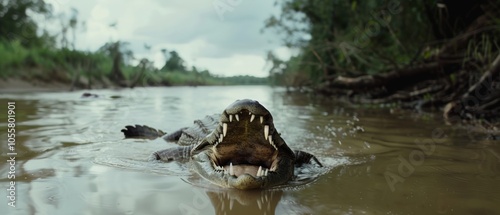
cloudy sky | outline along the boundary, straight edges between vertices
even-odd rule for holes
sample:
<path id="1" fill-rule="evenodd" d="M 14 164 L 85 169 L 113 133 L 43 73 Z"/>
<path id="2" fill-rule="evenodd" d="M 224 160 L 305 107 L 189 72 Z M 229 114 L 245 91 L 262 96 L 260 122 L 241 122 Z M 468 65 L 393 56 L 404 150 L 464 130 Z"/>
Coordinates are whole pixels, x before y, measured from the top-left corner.
<path id="1" fill-rule="evenodd" d="M 274 0 L 125 0 L 88 0 L 84 1 L 66 0 L 45 0 L 53 5 L 55 13 L 65 12 L 69 18 L 71 8 L 76 8 L 79 12 L 78 20 L 86 22 L 86 29 L 78 31 L 76 41 L 76 49 L 94 51 L 110 40 L 128 41 L 137 58 L 146 57 L 154 61 L 157 67 L 161 67 L 164 63 L 164 58 L 160 50 L 164 48 L 169 51 L 176 50 L 187 63 L 188 68 L 193 65 L 200 69 L 208 69 L 214 74 L 227 76 L 238 75 L 251 75 L 263 77 L 268 75 L 265 59 L 266 52 L 271 49 L 284 59 L 290 57 L 290 51 L 280 43 L 280 38 L 271 30 L 260 32 L 264 25 L 264 20 L 274 14 L 279 14 L 279 7 L 274 6 Z M 150 52 L 144 48 L 144 44 L 152 45 Z M 117 23 L 116 29 L 108 26 L 113 22 Z M 44 26 L 47 28 L 58 29 L 53 26 Z"/>

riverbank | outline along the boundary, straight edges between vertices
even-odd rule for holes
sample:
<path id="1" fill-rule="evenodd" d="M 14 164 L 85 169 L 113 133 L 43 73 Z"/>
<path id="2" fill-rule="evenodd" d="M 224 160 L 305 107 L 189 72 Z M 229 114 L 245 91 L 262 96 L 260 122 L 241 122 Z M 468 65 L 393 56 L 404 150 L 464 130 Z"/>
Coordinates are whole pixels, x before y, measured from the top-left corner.
<path id="1" fill-rule="evenodd" d="M 0 78 L 0 93 L 11 92 L 57 91 L 89 90 L 94 89 L 112 89 L 140 87 L 159 86 L 217 86 L 240 85 L 268 85 L 267 78 L 263 77 L 242 76 L 220 77 L 197 77 L 190 73 L 168 72 L 161 74 L 154 73 L 152 74 L 144 74 L 131 80 L 127 79 L 119 81 L 113 80 L 106 76 L 88 78 L 81 75 L 78 77 L 71 77 L 63 71 L 44 71 L 40 69 L 25 69 L 18 73 L 12 73 L 9 75 L 3 75 L 3 78 Z"/>
<path id="2" fill-rule="evenodd" d="M 15 78 L 10 78 L 5 80 L 0 79 L 0 93 L 13 93 L 30 92 L 34 92 L 45 91 L 43 92 L 52 91 L 69 91 L 71 87 L 69 84 L 57 83 L 47 83 L 39 81 L 33 82 Z"/>

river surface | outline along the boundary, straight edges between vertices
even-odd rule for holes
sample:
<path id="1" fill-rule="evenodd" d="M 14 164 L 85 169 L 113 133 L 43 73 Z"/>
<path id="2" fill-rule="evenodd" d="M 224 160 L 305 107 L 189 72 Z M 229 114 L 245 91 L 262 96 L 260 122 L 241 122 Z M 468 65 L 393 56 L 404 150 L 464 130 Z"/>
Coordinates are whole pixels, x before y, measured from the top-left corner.
<path id="1" fill-rule="evenodd" d="M 0 164 L 1 214 L 237 214 L 241 215 L 250 214 L 500 214 L 500 142 L 486 139 L 466 129 L 445 125 L 438 115 L 400 110 L 389 107 L 356 107 L 320 97 L 286 93 L 283 89 L 263 86 L 236 86 L 232 87 L 191 87 L 143 88 L 120 90 L 92 90 L 99 98 L 80 98 L 84 91 L 70 92 L 44 92 L 0 94 L 1 145 L 2 155 Z M 291 148 L 307 151 L 317 156 L 327 167 L 319 169 L 303 169 L 296 173 L 296 179 L 286 186 L 275 189 L 250 191 L 223 190 L 197 178 L 183 163 L 150 162 L 146 159 L 154 151 L 175 146 L 160 139 L 152 140 L 124 139 L 120 131 L 125 125 L 142 124 L 172 132 L 210 114 L 219 113 L 235 100 L 246 98 L 258 100 L 273 114 L 276 128 Z M 8 102 L 15 102 L 15 149 L 9 151 L 7 138 Z M 10 164 L 8 152 L 15 152 L 15 166 Z"/>

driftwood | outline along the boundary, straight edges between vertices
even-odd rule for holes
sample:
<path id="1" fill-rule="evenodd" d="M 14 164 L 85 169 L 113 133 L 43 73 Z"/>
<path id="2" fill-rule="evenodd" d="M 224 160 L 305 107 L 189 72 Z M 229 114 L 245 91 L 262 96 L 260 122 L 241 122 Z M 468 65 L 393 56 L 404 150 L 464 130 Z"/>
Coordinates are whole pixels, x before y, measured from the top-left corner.
<path id="1" fill-rule="evenodd" d="M 373 88 L 383 87 L 390 90 L 398 90 L 415 84 L 422 81 L 434 78 L 439 78 L 450 74 L 451 73 L 457 71 L 453 69 L 462 61 L 453 61 L 444 63 L 436 62 L 432 62 L 410 68 L 395 70 L 391 72 L 379 75 L 370 75 L 353 78 L 344 77 L 340 76 L 333 80 L 326 82 L 322 87 L 349 89 L 356 91 L 361 91 Z"/>
<path id="2" fill-rule="evenodd" d="M 445 106 L 443 115 L 448 122 L 453 117 L 458 116 L 462 118 L 494 118 L 500 116 L 500 53 L 493 62 L 489 70 L 483 73 L 478 82 L 477 82 L 467 90 L 460 99 L 449 103 Z"/>

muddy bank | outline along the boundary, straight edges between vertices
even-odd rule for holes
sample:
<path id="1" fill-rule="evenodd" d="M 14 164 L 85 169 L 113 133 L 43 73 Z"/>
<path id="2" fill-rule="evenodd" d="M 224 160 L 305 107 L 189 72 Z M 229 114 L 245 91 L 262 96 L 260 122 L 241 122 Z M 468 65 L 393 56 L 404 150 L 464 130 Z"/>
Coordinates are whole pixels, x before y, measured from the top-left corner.
<path id="1" fill-rule="evenodd" d="M 50 91 L 69 91 L 71 87 L 69 84 L 57 83 L 49 83 L 34 81 L 28 81 L 14 78 L 10 78 L 5 80 L 0 78 L 0 93 L 23 92 L 27 92 Z"/>
<path id="2" fill-rule="evenodd" d="M 34 92 L 39 92 L 62 91 L 85 90 L 111 88 L 115 87 L 105 87 L 104 85 L 92 86 L 91 89 L 79 87 L 72 87 L 70 83 L 56 82 L 47 82 L 36 80 L 26 80 L 18 78 L 11 78 L 7 79 L 0 79 L 0 93 L 11 93 Z"/>

